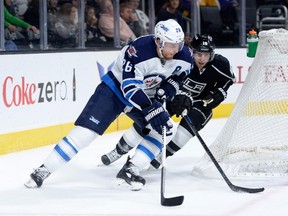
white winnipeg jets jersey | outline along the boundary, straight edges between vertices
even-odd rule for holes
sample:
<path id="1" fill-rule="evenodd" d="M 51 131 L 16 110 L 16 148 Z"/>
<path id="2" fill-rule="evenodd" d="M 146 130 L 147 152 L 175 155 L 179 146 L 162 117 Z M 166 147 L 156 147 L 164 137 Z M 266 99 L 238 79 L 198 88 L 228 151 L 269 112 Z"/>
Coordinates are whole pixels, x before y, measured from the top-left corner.
<path id="1" fill-rule="evenodd" d="M 191 51 L 188 47 L 184 46 L 184 48 L 176 54 L 172 60 L 161 60 L 158 55 L 154 35 L 149 35 L 140 37 L 122 49 L 113 67 L 105 76 L 103 80 L 118 96 L 122 97 L 122 102 L 126 100 L 128 106 L 133 106 L 141 110 L 141 104 L 152 104 L 149 98 L 153 97 L 157 89 L 163 81 L 172 75 L 188 75 L 193 67 L 193 56 Z"/>

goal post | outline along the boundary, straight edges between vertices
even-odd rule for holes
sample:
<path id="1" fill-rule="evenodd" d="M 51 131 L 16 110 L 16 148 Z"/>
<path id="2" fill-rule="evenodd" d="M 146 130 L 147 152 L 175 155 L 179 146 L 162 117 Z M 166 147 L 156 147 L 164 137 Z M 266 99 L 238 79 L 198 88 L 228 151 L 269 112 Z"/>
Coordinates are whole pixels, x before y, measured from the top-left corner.
<path id="1" fill-rule="evenodd" d="M 274 29 L 266 31 L 259 32 L 259 42 L 255 58 L 236 101 L 233 109 L 222 130 L 215 140 L 209 147 L 211 151 L 225 172 L 229 176 L 264 176 L 279 177 L 288 175 L 288 72 L 288 31 L 284 29 Z M 192 172 L 206 176 L 216 176 L 217 171 L 208 156 L 204 155 L 194 168 Z"/>

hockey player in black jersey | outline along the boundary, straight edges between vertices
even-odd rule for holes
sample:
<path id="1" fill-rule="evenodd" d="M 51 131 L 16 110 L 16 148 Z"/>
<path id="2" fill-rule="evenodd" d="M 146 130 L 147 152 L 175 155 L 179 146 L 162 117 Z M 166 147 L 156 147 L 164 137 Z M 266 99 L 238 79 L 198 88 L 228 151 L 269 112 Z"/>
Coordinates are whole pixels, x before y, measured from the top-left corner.
<path id="1" fill-rule="evenodd" d="M 168 108 L 169 113 L 180 116 L 186 108 L 187 109 L 189 118 L 193 120 L 195 127 L 199 131 L 209 122 L 213 114 L 212 110 L 221 104 L 227 96 L 227 92 L 229 88 L 235 81 L 235 76 L 230 66 L 228 59 L 221 55 L 214 53 L 215 46 L 212 37 L 207 35 L 198 35 L 193 38 L 191 44 L 194 55 L 194 68 L 185 80 L 180 92 L 174 98 L 173 102 L 169 103 Z M 171 156 L 182 148 L 194 135 L 184 118 L 182 118 L 178 126 L 176 134 L 166 147 L 166 157 Z M 151 163 L 155 168 L 159 167 L 160 162 L 155 159 Z M 192 95 L 193 101 L 188 95 Z"/>
<path id="2" fill-rule="evenodd" d="M 167 103 L 167 109 L 170 115 L 174 115 L 181 116 L 182 112 L 186 109 L 189 117 L 193 122 L 199 132 L 212 118 L 212 110 L 223 102 L 227 96 L 227 92 L 230 86 L 234 83 L 235 77 L 231 69 L 229 61 L 224 56 L 214 53 L 215 45 L 211 36 L 207 35 L 196 35 L 191 42 L 191 47 L 193 48 L 194 62 L 194 67 L 184 81 L 180 91 L 177 93 L 172 101 Z M 115 149 L 101 157 L 102 162 L 107 166 L 117 160 L 138 144 L 137 148 L 142 149 L 141 142 L 146 133 L 134 123 L 133 126 L 126 131 L 117 144 Z M 172 140 L 167 137 L 168 143 L 166 147 L 166 157 L 171 156 L 182 148 L 194 135 L 184 118 L 182 118 L 177 128 L 177 131 Z M 160 164 L 151 156 L 151 164 L 157 167 Z M 121 175 L 121 169 L 117 176 Z"/>

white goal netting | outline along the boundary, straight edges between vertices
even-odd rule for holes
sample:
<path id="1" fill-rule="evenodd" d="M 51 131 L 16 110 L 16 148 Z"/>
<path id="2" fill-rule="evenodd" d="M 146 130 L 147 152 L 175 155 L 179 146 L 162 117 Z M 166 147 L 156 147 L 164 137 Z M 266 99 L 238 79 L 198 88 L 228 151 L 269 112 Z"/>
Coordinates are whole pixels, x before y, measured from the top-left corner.
<path id="1" fill-rule="evenodd" d="M 259 41 L 256 56 L 239 95 L 232 112 L 221 132 L 209 148 L 227 175 L 232 176 L 270 176 L 275 177 L 288 176 L 288 73 L 288 31 L 284 29 L 272 29 L 274 30 L 263 31 L 259 33 Z M 207 154 L 204 156 L 195 167 L 193 171 L 198 174 L 206 176 L 215 176 L 216 169 Z"/>

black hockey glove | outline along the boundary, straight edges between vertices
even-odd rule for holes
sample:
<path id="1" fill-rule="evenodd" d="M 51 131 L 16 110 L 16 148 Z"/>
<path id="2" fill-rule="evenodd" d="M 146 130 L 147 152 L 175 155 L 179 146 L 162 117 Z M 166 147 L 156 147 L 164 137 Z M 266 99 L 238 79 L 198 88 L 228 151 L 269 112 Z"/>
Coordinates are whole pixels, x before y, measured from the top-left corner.
<path id="1" fill-rule="evenodd" d="M 210 92 L 209 94 L 204 97 L 202 101 L 203 101 L 203 108 L 206 109 L 212 109 L 216 107 L 223 101 L 224 101 L 227 96 L 227 92 L 222 88 L 219 88 L 215 90 Z"/>
<path id="2" fill-rule="evenodd" d="M 173 125 L 171 121 L 170 120 L 170 116 L 168 113 L 161 104 L 160 102 L 156 101 L 154 101 L 152 105 L 148 107 L 142 109 L 143 112 L 145 116 L 146 121 L 151 124 L 152 128 L 157 131 L 161 136 L 162 134 L 162 128 L 164 125 L 167 129 L 168 132 L 173 126 Z"/>
<path id="3" fill-rule="evenodd" d="M 174 76 L 171 76 L 162 83 L 156 93 L 155 98 L 162 103 L 164 99 L 165 97 L 167 101 L 171 101 L 175 95 L 179 90 L 180 80 L 178 76 L 176 75 L 172 75 Z"/>
<path id="4" fill-rule="evenodd" d="M 192 95 L 187 92 L 183 91 L 179 91 L 175 96 L 171 103 L 169 103 L 170 111 L 174 114 L 176 114 L 176 118 L 177 117 L 181 116 L 183 112 L 186 109 L 188 112 L 193 106 L 193 99 Z"/>

